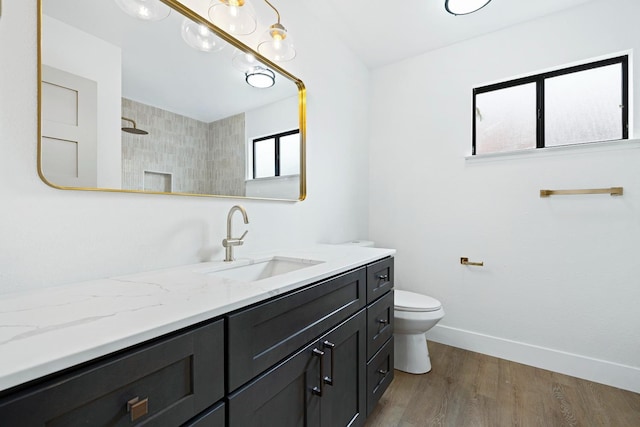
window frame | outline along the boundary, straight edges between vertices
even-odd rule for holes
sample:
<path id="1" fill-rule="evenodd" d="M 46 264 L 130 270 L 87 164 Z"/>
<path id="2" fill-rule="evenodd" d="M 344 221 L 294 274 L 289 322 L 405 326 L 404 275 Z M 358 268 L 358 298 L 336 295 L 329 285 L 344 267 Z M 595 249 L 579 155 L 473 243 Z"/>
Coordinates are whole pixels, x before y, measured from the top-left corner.
<path id="1" fill-rule="evenodd" d="M 280 171 L 281 167 L 280 162 L 280 138 L 296 134 L 300 134 L 300 129 L 294 129 L 292 130 L 252 139 L 252 179 L 266 179 L 280 177 Z M 275 154 L 274 159 L 275 163 L 274 168 L 274 175 L 272 176 L 256 178 L 256 143 L 274 138 L 274 146 Z M 293 175 L 284 175 L 287 176 L 295 176 Z"/>
<path id="2" fill-rule="evenodd" d="M 555 70 L 479 87 L 473 88 L 472 117 L 472 156 L 476 155 L 477 144 L 476 111 L 476 95 L 531 83 L 536 83 L 536 149 L 545 148 L 545 81 L 550 78 L 589 70 L 611 65 L 620 64 L 622 69 L 621 89 L 622 93 L 622 140 L 629 138 L 629 54 L 609 58 Z M 604 142 L 602 141 L 587 141 L 582 143 L 575 143 L 569 145 L 579 145 L 592 142 Z M 518 150 L 503 151 L 503 153 L 513 152 Z"/>

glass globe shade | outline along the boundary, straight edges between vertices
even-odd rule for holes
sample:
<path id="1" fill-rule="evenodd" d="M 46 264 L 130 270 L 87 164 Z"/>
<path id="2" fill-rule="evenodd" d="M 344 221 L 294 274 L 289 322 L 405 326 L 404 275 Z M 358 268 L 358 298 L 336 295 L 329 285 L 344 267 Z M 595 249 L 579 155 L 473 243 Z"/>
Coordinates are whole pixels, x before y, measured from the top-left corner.
<path id="1" fill-rule="evenodd" d="M 208 11 L 209 17 L 214 24 L 223 30 L 231 34 L 238 35 L 247 35 L 252 33 L 256 30 L 257 22 L 254 9 L 250 3 L 246 0 L 214 0 Z"/>
<path id="2" fill-rule="evenodd" d="M 167 17 L 170 13 L 171 9 L 165 4 L 158 0 L 115 0 L 115 3 L 127 14 L 142 20 L 151 21 L 158 21 Z"/>
<path id="3" fill-rule="evenodd" d="M 221 50 L 224 46 L 222 40 L 204 25 L 195 22 L 187 18 L 185 18 L 182 23 L 181 32 L 183 40 L 191 47 L 202 52 L 216 52 Z"/>
<path id="4" fill-rule="evenodd" d="M 288 34 L 286 29 L 281 24 L 273 24 L 267 31 L 258 45 L 257 49 L 260 54 L 276 62 L 282 62 L 292 60 L 296 55 L 296 53 L 291 36 Z"/>

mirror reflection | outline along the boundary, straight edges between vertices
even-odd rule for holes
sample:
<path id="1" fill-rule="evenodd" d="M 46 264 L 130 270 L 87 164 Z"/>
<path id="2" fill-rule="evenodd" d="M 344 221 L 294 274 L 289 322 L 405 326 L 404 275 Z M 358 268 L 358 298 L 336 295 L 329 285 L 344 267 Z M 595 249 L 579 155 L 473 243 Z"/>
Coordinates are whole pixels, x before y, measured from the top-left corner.
<path id="1" fill-rule="evenodd" d="M 39 172 L 44 181 L 59 188 L 94 189 L 298 200 L 305 197 L 304 132 L 304 87 L 301 81 L 267 60 L 257 59 L 250 50 L 221 33 L 216 35 L 198 14 L 171 0 L 164 1 L 174 9 L 160 12 L 165 15 L 156 20 L 138 18 L 117 3 L 121 0 L 41 0 L 41 68 Z"/>

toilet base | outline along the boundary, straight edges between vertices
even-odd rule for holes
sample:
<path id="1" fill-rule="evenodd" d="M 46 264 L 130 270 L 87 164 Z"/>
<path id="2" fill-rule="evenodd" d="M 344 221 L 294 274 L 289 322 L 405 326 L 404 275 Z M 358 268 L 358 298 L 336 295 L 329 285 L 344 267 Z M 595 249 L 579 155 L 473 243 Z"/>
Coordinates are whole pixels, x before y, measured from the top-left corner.
<path id="1" fill-rule="evenodd" d="M 395 332 L 394 337 L 394 368 L 398 370 L 414 374 L 423 374 L 431 371 L 431 364 L 426 339 L 424 333 L 412 334 L 403 334 Z"/>

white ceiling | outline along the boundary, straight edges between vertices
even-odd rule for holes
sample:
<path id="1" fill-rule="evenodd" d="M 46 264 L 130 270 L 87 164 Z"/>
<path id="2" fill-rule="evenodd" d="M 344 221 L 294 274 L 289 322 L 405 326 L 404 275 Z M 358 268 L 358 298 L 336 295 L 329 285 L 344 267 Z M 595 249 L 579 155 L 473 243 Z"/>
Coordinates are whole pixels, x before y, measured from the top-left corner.
<path id="1" fill-rule="evenodd" d="M 299 0 L 310 12 L 325 23 L 327 28 L 336 35 L 370 68 L 374 68 L 498 30 L 520 23 L 593 1 L 607 1 L 605 0 L 494 0 L 481 10 L 472 14 L 461 16 L 454 16 L 445 11 L 443 0 Z M 281 5 L 288 0 L 280 0 Z"/>

